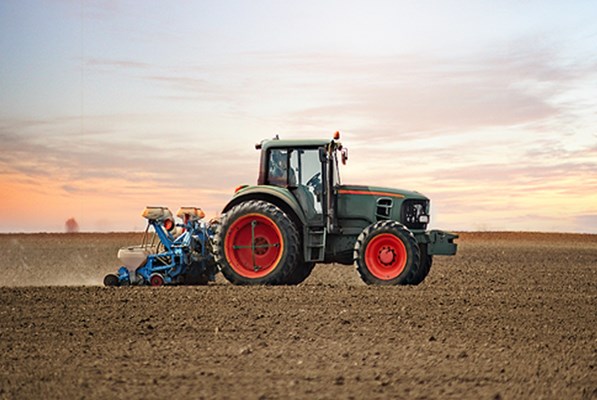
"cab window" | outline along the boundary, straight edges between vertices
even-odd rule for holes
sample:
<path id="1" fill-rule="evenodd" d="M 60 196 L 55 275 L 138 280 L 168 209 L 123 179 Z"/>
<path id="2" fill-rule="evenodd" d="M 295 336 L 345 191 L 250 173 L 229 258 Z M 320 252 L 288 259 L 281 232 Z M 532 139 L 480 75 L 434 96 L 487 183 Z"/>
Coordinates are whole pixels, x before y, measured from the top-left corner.
<path id="1" fill-rule="evenodd" d="M 274 149 L 269 152 L 268 165 L 268 170 L 267 183 L 271 185 L 280 186 L 284 187 L 288 185 L 288 154 L 287 150 L 283 149 Z"/>

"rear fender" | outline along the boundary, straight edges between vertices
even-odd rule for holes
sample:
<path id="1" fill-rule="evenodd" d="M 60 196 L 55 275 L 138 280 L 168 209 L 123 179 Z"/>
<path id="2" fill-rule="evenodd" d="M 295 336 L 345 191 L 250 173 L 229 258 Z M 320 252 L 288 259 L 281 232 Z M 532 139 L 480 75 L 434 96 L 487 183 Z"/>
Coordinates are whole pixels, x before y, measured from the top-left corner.
<path id="1" fill-rule="evenodd" d="M 301 232 L 303 227 L 307 224 L 304 212 L 295 198 L 288 189 L 275 186 L 262 185 L 250 186 L 240 189 L 223 209 L 223 213 L 228 211 L 233 207 L 248 200 L 261 200 L 269 202 L 275 205 L 288 215 L 296 225 L 297 229 Z"/>

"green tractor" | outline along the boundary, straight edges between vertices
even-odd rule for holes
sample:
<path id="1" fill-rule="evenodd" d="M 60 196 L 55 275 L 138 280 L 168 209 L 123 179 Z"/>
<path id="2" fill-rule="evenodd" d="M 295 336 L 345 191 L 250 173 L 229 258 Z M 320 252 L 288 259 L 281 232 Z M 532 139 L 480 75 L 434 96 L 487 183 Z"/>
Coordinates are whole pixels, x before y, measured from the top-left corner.
<path id="1" fill-rule="evenodd" d="M 281 140 L 277 137 L 257 144 L 255 148 L 261 151 L 258 185 L 245 185 L 238 187 L 233 197 L 225 207 L 212 241 L 215 258 L 222 272 L 231 283 L 243 285 L 297 285 L 307 278 L 317 263 L 355 264 L 362 280 L 368 284 L 387 285 L 420 284 L 429 273 L 434 255 L 452 255 L 456 254 L 455 234 L 437 230 L 426 231 L 429 220 L 429 199 L 417 192 L 386 188 L 340 184 L 339 160 L 344 164 L 348 157 L 347 149 L 342 146 L 337 132 L 332 140 Z"/>

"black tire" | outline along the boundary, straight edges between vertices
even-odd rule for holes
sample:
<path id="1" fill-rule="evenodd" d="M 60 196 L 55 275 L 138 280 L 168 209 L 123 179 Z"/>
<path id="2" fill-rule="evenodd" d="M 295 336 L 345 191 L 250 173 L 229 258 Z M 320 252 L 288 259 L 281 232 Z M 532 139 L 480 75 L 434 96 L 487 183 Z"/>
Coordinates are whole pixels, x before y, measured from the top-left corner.
<path id="1" fill-rule="evenodd" d="M 214 236 L 213 243 L 214 256 L 223 274 L 231 283 L 241 285 L 282 285 L 287 284 L 289 277 L 299 266 L 302 260 L 298 230 L 289 217 L 274 205 L 265 201 L 255 200 L 250 200 L 235 206 L 223 216 Z M 248 253 L 252 259 L 252 263 L 247 263 Z M 257 251 L 258 241 L 261 251 Z M 244 249 L 234 248 L 241 245 Z M 266 266 L 259 266 L 263 262 Z"/>
<path id="2" fill-rule="evenodd" d="M 420 263 L 420 250 L 415 237 L 405 226 L 396 221 L 390 220 L 384 220 L 373 224 L 364 229 L 358 237 L 354 249 L 354 256 L 357 270 L 362 280 L 367 284 L 384 285 L 401 285 L 408 284 Z"/>
<path id="3" fill-rule="evenodd" d="M 432 256 L 427 254 L 427 247 L 425 243 L 420 246 L 420 263 L 419 267 L 408 280 L 408 284 L 417 285 L 423 282 L 429 273 L 432 265 L 433 260 Z"/>
<path id="4" fill-rule="evenodd" d="M 117 275 L 113 274 L 109 274 L 104 277 L 103 282 L 106 287 L 110 287 L 119 286 L 119 279 Z"/>
<path id="5" fill-rule="evenodd" d="M 189 272 L 179 276 L 178 284 L 182 285 L 199 286 L 208 285 L 209 281 L 209 277 L 204 273 L 193 271 L 194 272 Z"/>
<path id="6" fill-rule="evenodd" d="M 210 265 L 208 264 L 207 268 L 204 268 L 203 264 L 197 261 L 193 261 L 187 268 L 187 271 L 183 274 L 179 275 L 180 280 L 179 284 L 186 285 L 207 285 L 210 280 L 210 271 L 208 271 Z"/>
<path id="7" fill-rule="evenodd" d="M 292 272 L 286 282 L 289 285 L 297 285 L 301 283 L 307 279 L 313 270 L 316 263 L 312 262 L 305 262 L 298 265 L 297 269 Z"/>

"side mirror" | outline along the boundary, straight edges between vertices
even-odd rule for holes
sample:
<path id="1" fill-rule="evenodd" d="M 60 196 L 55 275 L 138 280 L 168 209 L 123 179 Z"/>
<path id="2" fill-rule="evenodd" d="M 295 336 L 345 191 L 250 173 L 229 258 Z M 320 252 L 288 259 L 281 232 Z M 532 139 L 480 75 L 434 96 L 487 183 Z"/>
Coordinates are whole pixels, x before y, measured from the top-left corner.
<path id="1" fill-rule="evenodd" d="M 343 147 L 341 151 L 341 156 L 342 164 L 345 165 L 348 159 L 348 149 L 345 147 Z"/>

